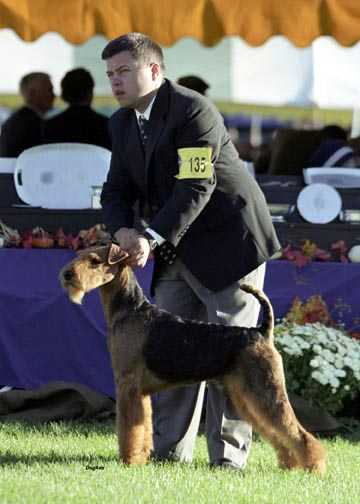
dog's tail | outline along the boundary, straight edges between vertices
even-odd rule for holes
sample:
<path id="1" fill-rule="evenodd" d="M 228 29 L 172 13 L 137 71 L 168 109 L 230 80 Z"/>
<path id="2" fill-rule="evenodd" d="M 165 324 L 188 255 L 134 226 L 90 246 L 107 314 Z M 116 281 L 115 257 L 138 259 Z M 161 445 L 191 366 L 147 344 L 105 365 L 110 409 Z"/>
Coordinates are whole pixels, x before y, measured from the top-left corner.
<path id="1" fill-rule="evenodd" d="M 260 329 L 266 339 L 267 338 L 273 340 L 274 319 L 274 315 L 272 306 L 268 298 L 264 292 L 248 284 L 241 284 L 241 289 L 248 293 L 253 295 L 257 299 L 261 305 L 263 309 L 263 320 Z"/>

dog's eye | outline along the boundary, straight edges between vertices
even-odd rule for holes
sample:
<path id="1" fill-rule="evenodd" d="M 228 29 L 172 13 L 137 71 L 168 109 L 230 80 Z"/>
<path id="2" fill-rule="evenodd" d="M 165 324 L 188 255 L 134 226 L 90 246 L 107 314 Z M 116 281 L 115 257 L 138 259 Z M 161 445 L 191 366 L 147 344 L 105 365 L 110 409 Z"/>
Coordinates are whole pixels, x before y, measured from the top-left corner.
<path id="1" fill-rule="evenodd" d="M 89 260 L 91 266 L 96 267 L 101 264 L 101 260 L 97 257 L 90 257 Z"/>

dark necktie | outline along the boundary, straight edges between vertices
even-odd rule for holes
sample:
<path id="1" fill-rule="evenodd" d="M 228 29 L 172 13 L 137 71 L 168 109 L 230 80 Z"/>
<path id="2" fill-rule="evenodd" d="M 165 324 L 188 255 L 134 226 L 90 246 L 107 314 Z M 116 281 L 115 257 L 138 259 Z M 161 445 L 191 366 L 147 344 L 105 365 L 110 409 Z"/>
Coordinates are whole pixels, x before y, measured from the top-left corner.
<path id="1" fill-rule="evenodd" d="M 139 115 L 138 120 L 139 128 L 142 144 L 144 148 L 146 147 L 146 143 L 148 138 L 148 125 L 149 121 L 144 117 L 145 116 Z"/>

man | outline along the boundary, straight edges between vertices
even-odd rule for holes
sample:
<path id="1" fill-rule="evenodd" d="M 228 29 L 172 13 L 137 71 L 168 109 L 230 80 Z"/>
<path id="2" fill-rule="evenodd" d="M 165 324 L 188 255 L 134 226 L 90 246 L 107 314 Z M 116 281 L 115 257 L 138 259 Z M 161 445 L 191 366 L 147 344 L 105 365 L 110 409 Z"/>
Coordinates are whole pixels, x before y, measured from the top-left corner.
<path id="1" fill-rule="evenodd" d="M 255 180 L 248 173 L 230 140 L 220 115 L 209 100 L 197 93 L 164 79 L 164 62 L 161 48 L 145 35 L 130 33 L 109 42 L 102 52 L 113 93 L 122 107 L 109 119 L 113 145 L 110 171 L 101 196 L 105 222 L 121 246 L 128 250 L 133 265 L 144 266 L 152 249 L 155 257 L 153 284 L 156 301 L 159 306 L 183 317 L 235 325 L 254 326 L 257 321 L 259 306 L 239 288 L 239 278 L 262 288 L 264 276 L 264 263 L 279 247 L 264 197 Z M 154 459 L 190 461 L 200 420 L 204 389 L 202 384 L 159 393 L 153 399 Z M 251 427 L 237 417 L 225 395 L 213 385 L 208 384 L 206 429 L 210 464 L 241 469 L 245 466 L 251 440 Z M 147 230 L 138 233 L 133 229 L 134 205 L 137 201 L 148 221 Z"/>
<path id="2" fill-rule="evenodd" d="M 61 82 L 61 98 L 70 105 L 65 111 L 46 121 L 44 125 L 44 139 L 45 143 L 61 142 L 73 142 L 86 143 L 101 146 L 111 150 L 110 139 L 108 129 L 108 117 L 98 113 L 91 108 L 91 104 L 93 99 L 94 81 L 92 75 L 85 68 L 75 68 L 65 74 Z"/>
<path id="3" fill-rule="evenodd" d="M 1 127 L 0 144 L 0 157 L 17 157 L 26 149 L 43 143 L 43 118 L 46 112 L 52 108 L 53 102 L 55 97 L 52 84 L 48 74 L 40 72 L 36 72 L 25 75 L 20 82 L 20 92 L 24 101 L 24 106 L 12 114 Z"/>

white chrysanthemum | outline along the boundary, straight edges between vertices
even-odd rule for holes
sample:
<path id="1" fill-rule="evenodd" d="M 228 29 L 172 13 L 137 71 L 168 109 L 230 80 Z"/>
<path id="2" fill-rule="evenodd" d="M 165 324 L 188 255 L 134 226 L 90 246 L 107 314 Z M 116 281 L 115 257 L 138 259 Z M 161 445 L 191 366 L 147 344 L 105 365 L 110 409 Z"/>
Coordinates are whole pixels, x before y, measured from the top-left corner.
<path id="1" fill-rule="evenodd" d="M 324 366 L 322 371 L 325 377 L 326 376 L 330 381 L 333 376 L 334 376 L 333 369 L 330 367 Z"/>
<path id="2" fill-rule="evenodd" d="M 346 355 L 347 352 L 346 347 L 339 342 L 336 343 L 337 353 L 340 354 L 342 356 Z"/>
<path id="3" fill-rule="evenodd" d="M 344 360 L 340 358 L 339 357 L 338 355 L 336 359 L 335 358 L 334 366 L 339 369 L 343 369 L 344 365 Z"/>
<path id="4" fill-rule="evenodd" d="M 344 359 L 344 364 L 347 366 L 352 367 L 352 358 L 347 356 Z"/>
<path id="5" fill-rule="evenodd" d="M 319 366 L 319 360 L 316 358 L 312 359 L 310 362 L 310 366 L 314 368 L 318 368 Z"/>
<path id="6" fill-rule="evenodd" d="M 336 369 L 333 371 L 335 376 L 338 377 L 346 377 L 346 372 L 342 369 Z"/>
<path id="7" fill-rule="evenodd" d="M 288 389 L 296 392 L 300 391 L 305 398 L 313 398 L 317 403 L 335 413 L 341 409 L 345 398 L 360 390 L 360 342 L 349 337 L 343 330 L 326 327 L 319 323 L 302 325 L 284 323 L 275 328 L 275 337 L 279 350 L 286 356 L 285 363 L 286 374 L 290 373 L 287 379 Z"/>
<path id="8" fill-rule="evenodd" d="M 289 355 L 296 356 L 301 356 L 302 354 L 301 350 L 297 349 L 299 348 L 294 348 L 284 347 L 284 351 Z"/>
<path id="9" fill-rule="evenodd" d="M 326 349 L 322 352 L 322 355 L 328 362 L 333 363 L 335 360 L 335 358 L 333 354 L 330 350 Z"/>
<path id="10" fill-rule="evenodd" d="M 311 373 L 312 378 L 318 382 L 323 385 L 327 385 L 328 383 L 328 379 L 321 373 L 317 371 L 315 371 Z"/>
<path id="11" fill-rule="evenodd" d="M 338 378 L 334 376 L 330 378 L 330 384 L 332 387 L 337 389 L 340 385 L 340 382 Z"/>

